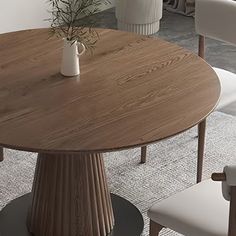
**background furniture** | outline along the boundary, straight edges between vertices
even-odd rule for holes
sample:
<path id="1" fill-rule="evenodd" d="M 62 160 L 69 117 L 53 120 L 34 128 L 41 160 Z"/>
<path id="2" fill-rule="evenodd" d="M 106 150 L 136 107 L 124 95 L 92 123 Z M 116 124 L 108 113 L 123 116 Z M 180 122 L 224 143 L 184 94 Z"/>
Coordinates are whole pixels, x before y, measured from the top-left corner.
<path id="1" fill-rule="evenodd" d="M 195 5 L 195 0 L 163 0 L 164 2 L 164 9 L 178 13 L 190 16 L 192 16 L 194 15 Z"/>
<path id="2" fill-rule="evenodd" d="M 127 31 L 134 32 L 141 34 L 148 35 L 156 33 L 159 29 L 160 25 L 160 20 L 162 17 L 163 0 L 144 0 L 146 1 L 140 0 L 116 0 L 115 4 L 116 6 L 116 16 L 118 23 L 118 29 Z"/>
<path id="3" fill-rule="evenodd" d="M 119 31 L 99 30 L 100 38 L 93 56 L 85 55 L 81 61 L 81 76 L 73 78 L 65 78 L 59 74 L 62 49 L 62 41 L 54 38 L 48 39 L 48 29 L 38 29 L 0 35 L 0 67 L 0 88 L 1 92 L 0 103 L 1 116 L 0 123 L 0 146 L 39 153 L 32 193 L 32 196 L 27 195 L 17 199 L 6 206 L 0 214 L 0 234 L 12 236 L 20 232 L 22 236 L 28 235 L 26 220 L 28 213 L 28 229 L 38 236 L 56 236 L 63 231 L 63 235 L 74 236 L 74 232 L 87 236 L 108 235 L 113 229 L 113 236 L 136 236 L 141 234 L 143 227 L 142 217 L 137 209 L 125 199 L 115 195 L 110 196 L 105 173 L 102 152 L 138 147 L 170 137 L 191 128 L 203 120 L 214 109 L 219 97 L 220 85 L 217 77 L 208 64 L 189 51 L 164 41 Z"/>
<path id="4" fill-rule="evenodd" d="M 236 166 L 225 166 L 223 174 L 213 174 L 212 176 L 213 180 L 220 181 L 224 181 L 221 189 L 221 183 L 216 183 L 211 180 L 204 181 L 165 200 L 157 204 L 150 208 L 148 215 L 151 219 L 150 224 L 150 236 L 157 236 L 163 227 L 166 227 L 185 235 L 194 236 L 207 236 L 212 235 L 227 236 L 234 236 L 236 232 Z M 223 188 L 223 197 L 222 194 L 222 190 Z M 230 201 L 230 204 L 226 201 Z"/>
<path id="5" fill-rule="evenodd" d="M 195 16 L 196 32 L 200 35 L 199 40 L 199 55 L 204 59 L 204 36 L 231 43 L 235 45 L 236 41 L 235 25 L 234 23 L 236 19 L 236 2 L 232 0 L 196 0 L 196 12 Z M 223 107 L 228 105 L 234 101 L 236 101 L 236 76 L 235 74 L 225 70 L 217 68 L 213 68 L 217 74 L 220 80 L 221 84 L 221 96 L 220 101 L 216 109 L 219 109 Z"/>

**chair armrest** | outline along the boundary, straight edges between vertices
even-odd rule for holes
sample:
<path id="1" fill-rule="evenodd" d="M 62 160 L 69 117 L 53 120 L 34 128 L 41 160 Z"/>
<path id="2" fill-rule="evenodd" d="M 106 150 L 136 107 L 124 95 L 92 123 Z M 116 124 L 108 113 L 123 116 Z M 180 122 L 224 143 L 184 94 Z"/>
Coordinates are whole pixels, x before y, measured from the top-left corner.
<path id="1" fill-rule="evenodd" d="M 196 32 L 201 35 L 219 40 L 231 43 L 236 45 L 236 33 L 235 29 L 236 15 L 236 1 L 230 0 L 196 0 L 195 21 Z"/>

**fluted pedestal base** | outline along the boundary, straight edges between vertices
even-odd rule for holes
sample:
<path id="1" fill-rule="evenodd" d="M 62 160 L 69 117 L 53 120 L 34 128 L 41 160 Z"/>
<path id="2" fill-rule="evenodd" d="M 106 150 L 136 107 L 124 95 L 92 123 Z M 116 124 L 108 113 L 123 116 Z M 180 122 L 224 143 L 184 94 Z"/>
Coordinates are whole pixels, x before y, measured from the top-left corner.
<path id="1" fill-rule="evenodd" d="M 5 236 L 103 236 L 140 236 L 143 229 L 143 220 L 141 215 L 137 208 L 127 201 L 117 196 L 113 196 L 111 202 L 111 197 L 107 185 L 102 156 L 98 154 L 57 155 L 47 154 L 40 154 L 38 158 L 32 196 L 26 195 L 13 201 L 4 208 L 0 213 L 0 235 Z M 113 213 L 114 208 L 115 218 Z"/>
<path id="2" fill-rule="evenodd" d="M 28 230 L 26 222 L 29 207 L 30 207 L 32 198 L 30 194 L 25 195 L 25 196 L 18 198 L 14 200 L 3 209 L 0 213 L 0 236 L 34 236 Z M 136 207 L 126 200 L 116 195 L 111 194 L 111 196 L 115 219 L 115 224 L 113 229 L 109 236 L 140 236 L 142 233 L 144 224 L 143 219 L 140 213 Z M 81 236 L 86 236 L 85 234 Z"/>
<path id="3" fill-rule="evenodd" d="M 69 155 L 61 154 L 57 155 L 53 154 L 39 154 L 38 159 L 33 187 L 33 198 L 31 210 L 29 214 L 29 230 L 35 236 L 75 236 L 79 235 L 94 236 L 106 236 L 112 231 L 114 224 L 114 218 L 110 195 L 107 185 L 103 160 L 101 154 L 79 154 Z"/>
<path id="4" fill-rule="evenodd" d="M 126 31 L 133 32 L 144 35 L 151 35 L 158 32 L 160 27 L 160 21 L 152 22 L 154 23 L 140 24 L 132 24 L 123 22 L 118 20 L 118 29 L 121 30 Z"/>

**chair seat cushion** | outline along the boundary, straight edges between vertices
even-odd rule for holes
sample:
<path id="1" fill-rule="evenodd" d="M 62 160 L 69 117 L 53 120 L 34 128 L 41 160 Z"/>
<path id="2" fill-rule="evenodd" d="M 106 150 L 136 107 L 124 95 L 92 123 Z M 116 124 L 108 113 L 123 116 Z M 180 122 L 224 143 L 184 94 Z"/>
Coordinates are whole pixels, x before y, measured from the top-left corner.
<path id="1" fill-rule="evenodd" d="M 213 67 L 220 80 L 221 86 L 221 97 L 218 105 L 216 109 L 221 109 L 221 108 L 226 106 L 235 101 L 236 101 L 236 74 L 233 73 L 222 69 L 216 68 Z"/>
<path id="2" fill-rule="evenodd" d="M 168 198 L 152 206 L 148 212 L 148 215 L 151 220 L 157 223 L 173 230 L 184 235 L 191 236 L 227 236 L 228 230 L 229 206 L 229 202 L 224 199 L 222 195 L 221 184 L 220 182 L 213 182 L 211 179 L 200 183 L 190 188 Z"/>

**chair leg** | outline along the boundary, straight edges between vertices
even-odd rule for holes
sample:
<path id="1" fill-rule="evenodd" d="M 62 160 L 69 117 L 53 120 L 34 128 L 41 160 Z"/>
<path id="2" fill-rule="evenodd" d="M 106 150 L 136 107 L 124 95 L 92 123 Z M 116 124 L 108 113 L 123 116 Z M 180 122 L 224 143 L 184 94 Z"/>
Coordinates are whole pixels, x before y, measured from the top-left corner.
<path id="1" fill-rule="evenodd" d="M 147 150 L 147 146 L 143 146 L 142 148 L 141 146 L 141 162 L 139 163 L 143 164 L 146 163 Z"/>
<path id="2" fill-rule="evenodd" d="M 202 122 L 198 124 L 198 152 L 197 169 L 197 183 L 201 182 L 202 178 L 203 163 L 204 155 L 205 138 L 206 128 L 206 120 L 203 120 Z"/>
<path id="3" fill-rule="evenodd" d="M 205 37 L 201 35 L 199 37 L 199 41 L 198 54 L 200 57 L 204 59 L 205 57 Z"/>
<path id="4" fill-rule="evenodd" d="M 3 161 L 4 158 L 3 153 L 3 149 L 4 148 L 0 147 L 0 162 Z"/>
<path id="5" fill-rule="evenodd" d="M 158 236 L 162 228 L 165 228 L 161 225 L 160 225 L 157 223 L 151 220 L 150 221 L 150 229 L 149 236 Z"/>

